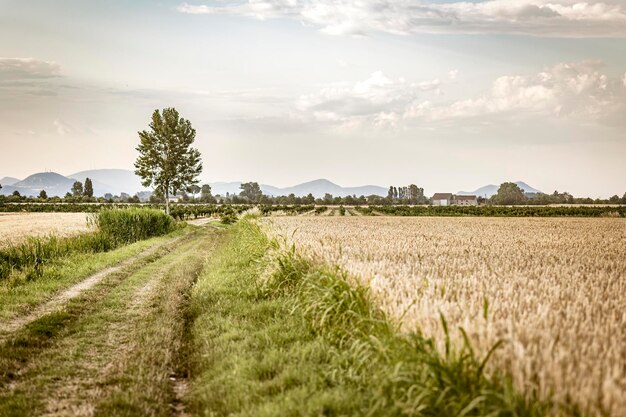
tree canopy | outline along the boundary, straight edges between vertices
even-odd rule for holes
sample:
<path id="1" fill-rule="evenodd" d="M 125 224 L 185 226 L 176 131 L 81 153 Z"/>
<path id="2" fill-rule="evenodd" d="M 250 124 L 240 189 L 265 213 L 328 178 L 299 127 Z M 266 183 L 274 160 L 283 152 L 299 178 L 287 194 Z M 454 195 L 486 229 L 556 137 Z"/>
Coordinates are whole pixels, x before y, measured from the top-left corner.
<path id="1" fill-rule="evenodd" d="M 195 140 L 196 132 L 190 121 L 180 117 L 178 111 L 174 108 L 165 108 L 160 113 L 158 109 L 153 112 L 149 129 L 138 132 L 140 139 L 140 143 L 137 149 L 140 154 L 135 163 L 136 174 L 142 178 L 142 185 L 146 187 L 154 186 L 155 191 L 165 196 L 166 210 L 169 214 L 169 196 L 199 183 L 197 177 L 202 171 L 201 155 L 199 151 L 191 146 Z"/>
<path id="2" fill-rule="evenodd" d="M 516 184 L 512 182 L 506 182 L 501 184 L 496 194 L 491 197 L 495 204 L 504 205 L 510 205 L 523 204 L 527 199 L 525 195 L 523 190 Z"/>
<path id="3" fill-rule="evenodd" d="M 86 178 L 85 181 L 84 186 L 84 190 L 83 195 L 87 197 L 93 197 L 93 193 L 94 194 L 92 181 L 90 178 Z"/>
<path id="4" fill-rule="evenodd" d="M 258 183 L 256 182 L 250 182 L 246 183 L 242 183 L 240 187 L 241 191 L 240 196 L 246 199 L 251 202 L 258 202 L 262 196 L 262 192 Z"/>

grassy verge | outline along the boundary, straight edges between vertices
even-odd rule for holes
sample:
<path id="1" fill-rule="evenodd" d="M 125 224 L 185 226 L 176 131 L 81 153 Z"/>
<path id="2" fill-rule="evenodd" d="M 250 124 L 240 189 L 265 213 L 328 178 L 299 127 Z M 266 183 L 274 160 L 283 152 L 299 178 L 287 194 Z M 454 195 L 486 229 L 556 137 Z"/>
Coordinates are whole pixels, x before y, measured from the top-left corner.
<path id="1" fill-rule="evenodd" d="M 468 343 L 460 350 L 449 345 L 443 355 L 435 349 L 433 341 L 418 335 L 399 335 L 380 311 L 372 306 L 366 288 L 352 288 L 339 270 L 309 263 L 294 251 L 279 252 L 252 221 L 244 220 L 232 228 L 229 244 L 214 258 L 192 292 L 191 309 L 194 320 L 192 334 L 195 353 L 192 364 L 192 388 L 189 396 L 190 408 L 201 416 L 302 416 L 325 415 L 412 416 L 543 416 L 555 411 L 552 403 L 538 400 L 534 393 L 518 393 L 505 374 L 486 375 L 482 372 L 487 358 L 477 357 Z"/>
<path id="2" fill-rule="evenodd" d="M 187 313 L 188 294 L 207 257 L 219 243 L 219 232 L 204 229 L 199 230 L 173 250 L 168 250 L 142 262 L 133 271 L 108 277 L 102 283 L 69 302 L 63 310 L 43 317 L 13 336 L 0 350 L 0 416 L 60 415 L 133 416 L 170 416 L 176 401 L 176 394 L 171 379 L 185 372 Z"/>
<path id="3" fill-rule="evenodd" d="M 16 271 L 11 275 L 10 279 L 0 280 L 0 319 L 4 320 L 23 314 L 35 306 L 40 304 L 59 291 L 81 281 L 88 276 L 98 271 L 137 255 L 147 248 L 160 245 L 165 243 L 173 238 L 189 234 L 193 228 L 186 228 L 177 230 L 167 235 L 137 242 L 108 252 L 98 253 L 75 253 L 50 262 L 41 270 L 37 280 L 29 279 L 29 271 Z"/>

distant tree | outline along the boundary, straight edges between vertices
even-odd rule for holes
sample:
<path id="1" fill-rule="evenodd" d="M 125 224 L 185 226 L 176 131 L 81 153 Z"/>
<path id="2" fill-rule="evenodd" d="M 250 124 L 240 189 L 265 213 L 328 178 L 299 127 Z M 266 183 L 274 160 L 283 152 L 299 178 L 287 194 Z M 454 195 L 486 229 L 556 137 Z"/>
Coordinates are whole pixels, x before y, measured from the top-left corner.
<path id="1" fill-rule="evenodd" d="M 392 200 L 394 199 L 394 188 L 395 187 L 391 186 L 389 188 L 387 197 Z"/>
<path id="2" fill-rule="evenodd" d="M 20 195 L 19 191 L 15 190 L 12 194 L 12 196 L 17 197 L 21 197 L 21 193 Z"/>
<path id="3" fill-rule="evenodd" d="M 104 196 L 105 199 L 108 200 L 112 200 L 113 196 L 111 193 L 105 193 Z"/>
<path id="4" fill-rule="evenodd" d="M 74 197 L 78 197 L 82 196 L 84 192 L 83 185 L 81 182 L 77 181 L 75 181 L 71 189 L 72 194 Z"/>
<path id="5" fill-rule="evenodd" d="M 618 204 L 620 201 L 620 197 L 618 195 L 614 195 L 610 197 L 608 201 L 612 204 Z"/>
<path id="6" fill-rule="evenodd" d="M 136 174 L 142 178 L 142 185 L 147 187 L 154 185 L 156 190 L 165 196 L 166 211 L 169 215 L 169 196 L 198 183 L 197 176 L 202 172 L 202 165 L 199 151 L 191 146 L 195 140 L 196 132 L 189 121 L 179 117 L 178 111 L 174 108 L 165 108 L 161 113 L 157 109 L 153 113 L 149 129 L 139 132 L 140 143 L 137 149 L 140 155 L 135 163 Z"/>
<path id="7" fill-rule="evenodd" d="M 48 198 L 46 191 L 42 189 L 39 194 L 38 197 L 39 198 L 44 200 Z"/>
<path id="8" fill-rule="evenodd" d="M 247 183 L 242 183 L 240 187 L 241 191 L 239 195 L 244 198 L 251 202 L 258 202 L 261 196 L 262 196 L 262 192 L 258 183 L 256 182 L 249 182 Z"/>
<path id="9" fill-rule="evenodd" d="M 492 197 L 494 204 L 505 205 L 512 205 L 523 204 L 526 200 L 523 190 L 516 184 L 512 182 L 506 182 L 501 184 L 496 194 Z"/>
<path id="10" fill-rule="evenodd" d="M 305 198 L 304 196 L 302 203 L 305 204 L 314 204 L 315 200 L 315 198 L 310 192 Z"/>
<path id="11" fill-rule="evenodd" d="M 333 195 L 329 193 L 325 193 L 323 200 L 323 203 L 326 204 L 331 204 L 333 199 Z"/>
<path id="12" fill-rule="evenodd" d="M 83 195 L 87 197 L 93 197 L 93 193 L 94 194 L 92 181 L 89 177 L 85 179 Z"/>
<path id="13" fill-rule="evenodd" d="M 187 191 L 191 193 L 193 196 L 194 201 L 195 199 L 196 194 L 197 194 L 201 192 L 201 187 L 196 184 L 194 184 L 187 188 Z"/>
<path id="14" fill-rule="evenodd" d="M 0 189 L 2 189 L 2 185 L 0 183 Z"/>
<path id="15" fill-rule="evenodd" d="M 69 192 L 67 192 L 64 197 L 66 199 L 70 199 L 72 198 L 72 194 Z"/>
<path id="16" fill-rule="evenodd" d="M 621 204 L 626 204 L 626 192 L 625 192 L 621 199 L 621 203 L 620 201 Z"/>

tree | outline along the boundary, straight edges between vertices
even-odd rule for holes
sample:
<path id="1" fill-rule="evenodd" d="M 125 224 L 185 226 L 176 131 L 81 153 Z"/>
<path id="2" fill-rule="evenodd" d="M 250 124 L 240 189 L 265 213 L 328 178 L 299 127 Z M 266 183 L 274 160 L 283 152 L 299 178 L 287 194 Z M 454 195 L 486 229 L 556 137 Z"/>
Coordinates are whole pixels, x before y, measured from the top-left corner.
<path id="1" fill-rule="evenodd" d="M 256 182 L 249 182 L 247 183 L 242 183 L 240 187 L 241 191 L 239 195 L 244 198 L 251 202 L 258 202 L 258 201 L 262 195 L 262 192 L 258 183 Z"/>
<path id="2" fill-rule="evenodd" d="M 77 181 L 75 181 L 71 189 L 72 194 L 74 197 L 78 197 L 82 196 L 84 192 L 83 185 L 81 182 Z"/>
<path id="3" fill-rule="evenodd" d="M 12 194 L 12 196 L 17 197 L 21 197 L 21 193 L 20 195 L 19 191 L 15 190 Z"/>
<path id="4" fill-rule="evenodd" d="M 217 200 L 212 196 L 211 186 L 209 184 L 205 184 L 203 185 L 202 185 L 200 193 L 201 193 L 200 198 L 202 202 L 207 203 L 213 203 Z"/>
<path id="5" fill-rule="evenodd" d="M 138 132 L 141 144 L 136 148 L 140 155 L 135 162 L 136 174 L 142 178 L 142 185 L 146 187 L 154 185 L 156 191 L 164 195 L 166 207 L 166 213 L 170 213 L 169 204 L 169 196 L 198 183 L 197 177 L 202 171 L 202 166 L 200 152 L 191 146 L 195 140 L 196 132 L 189 121 L 179 117 L 178 111 L 174 108 L 165 108 L 161 114 L 157 108 L 153 113 L 149 129 Z"/>
<path id="6" fill-rule="evenodd" d="M 86 178 L 85 181 L 84 186 L 84 190 L 83 195 L 87 197 L 93 197 L 93 186 L 92 181 L 90 178 Z"/>
<path id="7" fill-rule="evenodd" d="M 193 195 L 193 199 L 195 200 L 196 193 L 197 194 L 201 192 L 201 188 L 196 184 L 189 186 L 187 190 Z"/>
<path id="8" fill-rule="evenodd" d="M 46 191 L 42 189 L 39 194 L 38 197 L 39 198 L 44 200 L 48 198 Z"/>
<path id="9" fill-rule="evenodd" d="M 505 205 L 512 205 L 521 204 L 525 202 L 526 198 L 523 191 L 517 184 L 510 182 L 506 182 L 501 184 L 496 194 L 492 197 L 494 204 Z"/>

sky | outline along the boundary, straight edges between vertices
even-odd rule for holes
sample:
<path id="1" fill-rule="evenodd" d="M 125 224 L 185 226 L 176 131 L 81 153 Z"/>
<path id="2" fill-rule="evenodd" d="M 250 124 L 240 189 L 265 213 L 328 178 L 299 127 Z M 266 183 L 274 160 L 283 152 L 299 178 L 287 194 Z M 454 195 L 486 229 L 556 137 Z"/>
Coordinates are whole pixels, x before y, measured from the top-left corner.
<path id="1" fill-rule="evenodd" d="M 279 187 L 324 177 L 344 186 L 419 184 L 427 193 L 473 191 L 482 185 L 521 180 L 545 192 L 567 191 L 577 196 L 605 197 L 626 192 L 626 0 L 489 0 L 485 1 L 329 0 L 170 1 L 0 0 L 0 175 L 21 178 L 36 172 L 53 171 L 68 175 L 81 170 L 107 168 L 133 169 L 139 130 L 147 129 L 152 111 L 173 106 L 197 129 L 196 145 L 204 159 L 203 181 L 255 181 Z"/>

